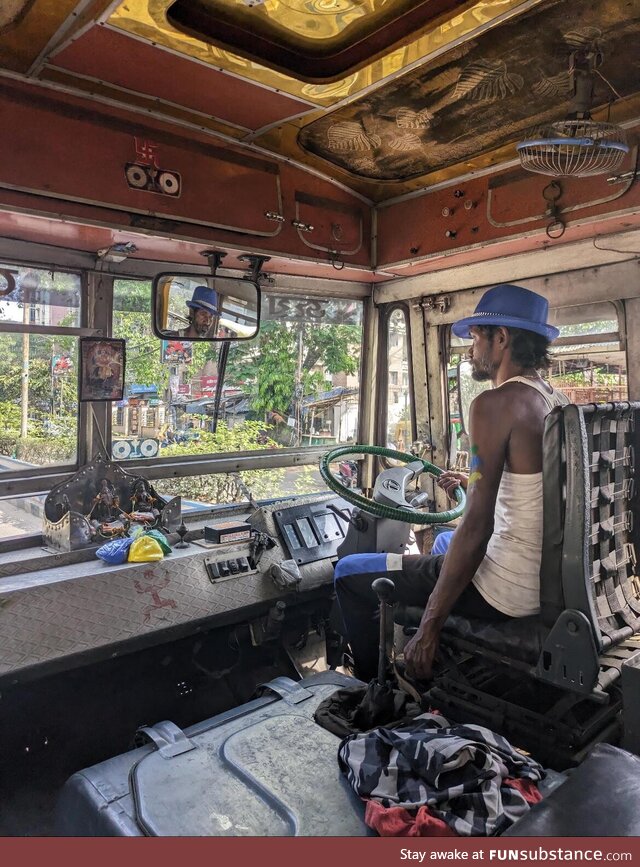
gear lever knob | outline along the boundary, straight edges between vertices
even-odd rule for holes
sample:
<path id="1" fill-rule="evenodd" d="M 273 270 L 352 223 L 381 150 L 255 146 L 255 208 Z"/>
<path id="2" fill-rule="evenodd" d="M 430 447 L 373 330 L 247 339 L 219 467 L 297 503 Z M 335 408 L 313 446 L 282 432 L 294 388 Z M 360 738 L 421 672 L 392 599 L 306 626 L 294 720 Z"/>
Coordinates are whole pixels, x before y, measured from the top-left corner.
<path id="1" fill-rule="evenodd" d="M 374 580 L 371 585 L 380 602 L 389 603 L 391 602 L 393 594 L 395 590 L 395 583 L 390 579 L 385 577 L 381 577 Z"/>

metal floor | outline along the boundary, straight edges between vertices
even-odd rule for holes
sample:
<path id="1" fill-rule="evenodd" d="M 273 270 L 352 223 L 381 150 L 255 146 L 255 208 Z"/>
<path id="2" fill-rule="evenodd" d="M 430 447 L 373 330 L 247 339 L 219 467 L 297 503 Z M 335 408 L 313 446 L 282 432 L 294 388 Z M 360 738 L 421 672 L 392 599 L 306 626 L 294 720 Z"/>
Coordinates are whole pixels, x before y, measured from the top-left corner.
<path id="1" fill-rule="evenodd" d="M 137 727 L 169 718 L 182 728 L 246 702 L 253 695 L 256 685 L 283 674 L 295 678 L 297 674 L 286 655 L 276 646 L 255 648 L 244 642 L 239 650 L 232 628 L 213 634 L 187 638 L 168 647 L 158 647 L 3 691 L 0 696 L 0 836 L 45 836 L 54 835 L 54 811 L 58 790 L 72 773 L 130 749 Z"/>

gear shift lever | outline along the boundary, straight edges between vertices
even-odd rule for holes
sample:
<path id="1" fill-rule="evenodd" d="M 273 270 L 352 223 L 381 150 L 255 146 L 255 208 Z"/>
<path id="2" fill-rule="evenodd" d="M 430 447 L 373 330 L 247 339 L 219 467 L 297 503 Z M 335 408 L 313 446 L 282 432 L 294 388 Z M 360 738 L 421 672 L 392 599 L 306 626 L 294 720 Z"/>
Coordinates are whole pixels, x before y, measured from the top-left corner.
<path id="1" fill-rule="evenodd" d="M 385 685 L 388 666 L 388 662 L 386 648 L 387 623 L 388 607 L 392 604 L 395 587 L 393 581 L 388 578 L 381 577 L 374 580 L 371 585 L 379 600 L 379 621 L 380 625 L 379 642 L 378 677 L 378 682 L 380 686 Z"/>

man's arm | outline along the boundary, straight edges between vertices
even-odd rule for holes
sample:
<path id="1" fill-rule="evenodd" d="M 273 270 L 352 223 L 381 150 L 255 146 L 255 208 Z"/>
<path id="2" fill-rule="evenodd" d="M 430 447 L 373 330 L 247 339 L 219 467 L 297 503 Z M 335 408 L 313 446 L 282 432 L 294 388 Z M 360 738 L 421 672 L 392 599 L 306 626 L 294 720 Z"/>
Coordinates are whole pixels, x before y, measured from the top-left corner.
<path id="1" fill-rule="evenodd" d="M 484 557 L 488 543 L 493 531 L 495 503 L 505 462 L 511 426 L 509 412 L 505 413 L 502 395 L 489 391 L 481 394 L 473 402 L 470 409 L 471 470 L 468 482 L 467 503 L 464 516 L 452 539 L 436 586 L 430 597 L 417 632 L 404 649 L 409 674 L 420 679 L 427 679 L 431 674 L 431 669 L 443 624 L 463 591 L 471 581 Z"/>

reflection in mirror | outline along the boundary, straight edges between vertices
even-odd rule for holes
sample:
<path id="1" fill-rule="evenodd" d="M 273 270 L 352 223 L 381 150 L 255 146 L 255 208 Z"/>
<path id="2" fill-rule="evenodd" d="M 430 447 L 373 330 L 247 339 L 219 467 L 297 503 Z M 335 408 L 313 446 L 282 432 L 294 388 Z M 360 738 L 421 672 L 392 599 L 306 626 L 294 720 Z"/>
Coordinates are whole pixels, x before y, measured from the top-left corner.
<path id="1" fill-rule="evenodd" d="M 207 277 L 200 274 L 181 274 L 161 273 L 154 279 L 154 330 L 161 338 L 194 341 L 214 341 L 251 339 L 258 333 L 260 314 L 260 290 L 256 283 L 244 278 L 220 277 Z"/>
<path id="2" fill-rule="evenodd" d="M 468 435 L 469 413 L 470 405 L 477 396 L 493 386 L 490 381 L 477 381 L 472 378 L 472 366 L 470 361 L 461 361 L 458 366 L 458 393 L 460 416 L 460 420 L 464 433 Z"/>

